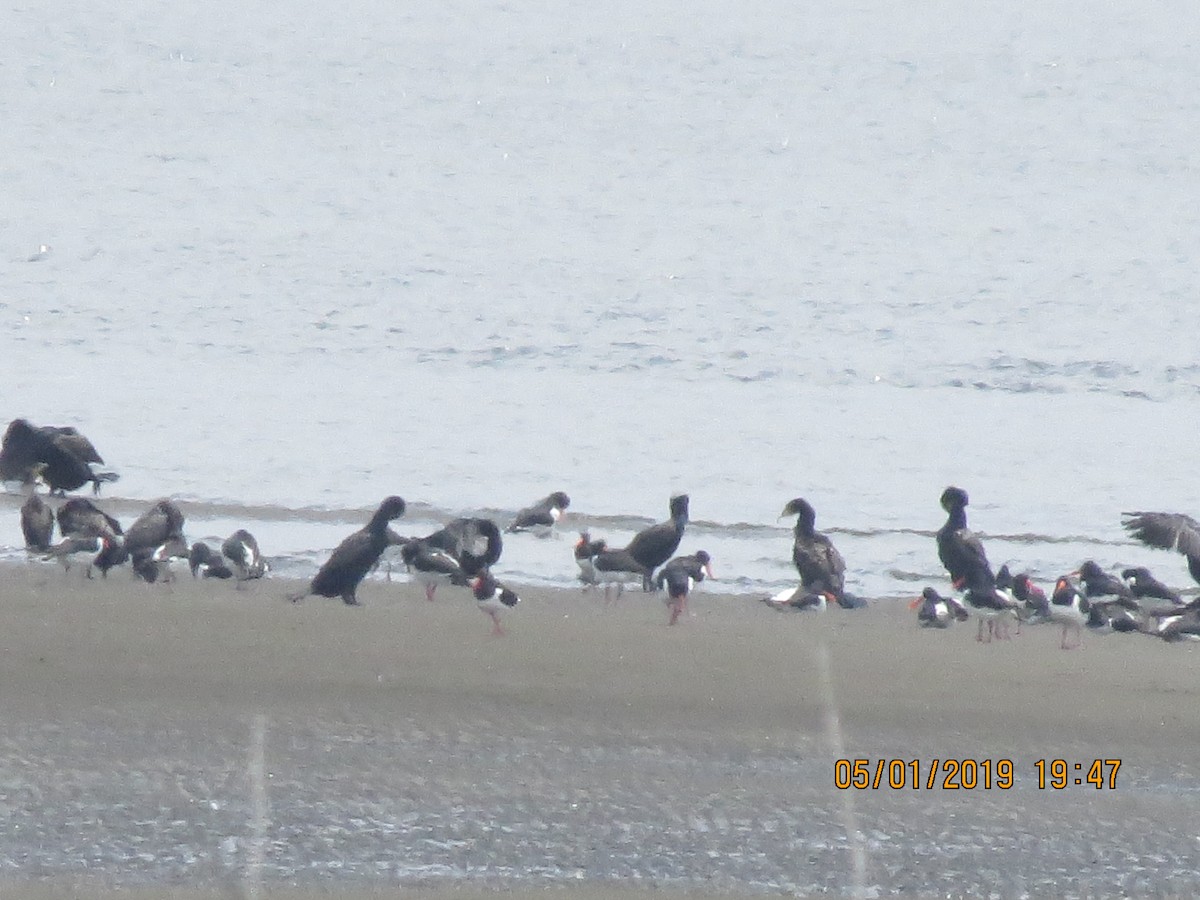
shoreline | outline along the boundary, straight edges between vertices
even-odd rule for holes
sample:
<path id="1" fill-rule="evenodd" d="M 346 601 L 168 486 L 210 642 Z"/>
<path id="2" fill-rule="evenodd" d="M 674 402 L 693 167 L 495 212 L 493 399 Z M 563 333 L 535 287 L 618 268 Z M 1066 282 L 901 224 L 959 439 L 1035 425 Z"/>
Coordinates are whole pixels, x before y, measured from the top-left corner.
<path id="1" fill-rule="evenodd" d="M 0 565 L 0 712 L 11 725 L 0 762 L 10 820 L 36 833 L 0 844 L 8 887 L 27 897 L 66 896 L 79 871 L 58 857 L 66 820 L 85 807 L 105 840 L 69 853 L 93 857 L 88 876 L 123 893 L 171 885 L 185 896 L 217 894 L 246 866 L 249 740 L 255 719 L 265 722 L 266 793 L 272 818 L 263 881 L 268 896 L 368 896 L 402 887 L 414 897 L 487 888 L 550 888 L 572 897 L 634 896 L 647 890 L 693 896 L 853 890 L 856 853 L 865 884 L 945 888 L 944 876 L 924 872 L 921 855 L 951 819 L 980 839 L 959 854 L 980 861 L 980 886 L 1011 887 L 1004 867 L 987 863 L 985 843 L 1010 830 L 1073 829 L 1079 846 L 1054 846 L 1052 857 L 1069 861 L 1109 833 L 1140 829 L 1147 853 L 1190 852 L 1185 798 L 1200 790 L 1200 770 L 1186 751 L 1200 736 L 1195 677 L 1200 651 L 1139 636 L 1086 634 L 1082 651 L 1060 651 L 1055 626 L 1028 627 L 1014 640 L 978 645 L 973 622 L 943 632 L 921 629 L 902 601 L 821 614 L 777 612 L 746 596 L 694 592 L 689 617 L 671 628 L 661 599 L 634 591 L 607 607 L 601 593 L 527 587 L 498 638 L 467 592 L 443 586 L 432 603 L 415 582 L 366 582 L 360 609 L 315 596 L 295 605 L 281 599 L 303 583 L 271 577 L 237 592 L 230 583 L 181 579 L 170 585 L 137 584 L 120 573 L 90 582 L 50 565 Z M 915 760 L 923 781 L 934 760 L 1013 761 L 1013 790 L 836 790 L 836 759 Z M 1038 789 L 1036 759 L 1122 759 L 1114 788 Z M 131 842 L 152 845 L 143 861 L 116 851 Z M 627 830 L 658 836 L 647 845 L 625 846 Z M 177 846 L 188 846 L 193 862 L 174 860 Z"/>

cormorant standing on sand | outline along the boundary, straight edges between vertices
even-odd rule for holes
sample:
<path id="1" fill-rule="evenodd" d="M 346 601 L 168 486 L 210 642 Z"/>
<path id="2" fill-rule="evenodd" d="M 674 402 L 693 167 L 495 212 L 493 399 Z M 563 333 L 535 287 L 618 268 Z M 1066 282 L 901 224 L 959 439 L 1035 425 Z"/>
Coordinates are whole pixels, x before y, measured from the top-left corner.
<path id="1" fill-rule="evenodd" d="M 328 597 L 340 597 L 348 605 L 359 605 L 356 595 L 358 585 L 389 545 L 388 523 L 404 514 L 406 505 L 401 497 L 392 495 L 384 499 L 366 526 L 344 539 L 321 567 L 306 591 L 288 596 L 294 603 L 311 594 Z"/>

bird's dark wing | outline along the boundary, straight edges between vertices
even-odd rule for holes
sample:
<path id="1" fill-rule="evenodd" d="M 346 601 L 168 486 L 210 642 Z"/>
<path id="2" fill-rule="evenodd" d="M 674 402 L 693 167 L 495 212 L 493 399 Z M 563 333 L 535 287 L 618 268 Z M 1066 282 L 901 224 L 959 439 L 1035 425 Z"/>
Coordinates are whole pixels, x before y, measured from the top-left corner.
<path id="1" fill-rule="evenodd" d="M 808 539 L 797 537 L 793 546 L 793 560 L 804 587 L 814 587 L 820 585 L 829 591 L 839 592 L 844 588 L 845 560 L 825 535 L 817 534 Z"/>
<path id="2" fill-rule="evenodd" d="M 329 558 L 321 567 L 311 584 L 311 592 L 325 596 L 336 596 L 357 585 L 377 561 L 385 546 L 376 541 L 368 529 L 361 529 L 347 537 L 337 546 Z"/>
<path id="3" fill-rule="evenodd" d="M 638 563 L 647 568 L 652 569 L 666 562 L 679 546 L 682 535 L 673 522 L 664 522 L 649 527 L 637 533 L 625 548 Z"/>
<path id="4" fill-rule="evenodd" d="M 1200 556 L 1200 523 L 1188 515 L 1177 513 L 1145 512 L 1124 513 L 1123 526 L 1136 539 L 1150 546 L 1177 551 L 1183 554 Z"/>

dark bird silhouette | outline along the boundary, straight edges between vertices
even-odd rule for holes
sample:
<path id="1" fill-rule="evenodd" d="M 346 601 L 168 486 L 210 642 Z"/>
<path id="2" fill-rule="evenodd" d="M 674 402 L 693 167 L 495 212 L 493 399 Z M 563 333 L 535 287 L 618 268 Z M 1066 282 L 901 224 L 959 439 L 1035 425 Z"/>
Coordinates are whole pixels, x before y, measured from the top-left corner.
<path id="1" fill-rule="evenodd" d="M 997 633 L 997 622 L 1015 614 L 1016 600 L 997 591 L 996 578 L 979 537 L 968 528 L 965 509 L 969 502 L 967 492 L 951 485 L 943 491 L 939 502 L 949 516 L 936 535 L 939 558 L 949 574 L 955 588 L 966 592 L 964 597 L 965 605 L 979 615 L 978 642 L 989 642 Z M 999 632 L 1002 637 L 1006 634 L 1002 623 Z M 986 621 L 987 639 L 983 638 Z"/>
<path id="2" fill-rule="evenodd" d="M 545 534 L 550 533 L 570 504 L 570 498 L 565 492 L 556 491 L 531 506 L 521 510 L 510 525 L 504 531 L 509 532 L 532 531 Z"/>
<path id="3" fill-rule="evenodd" d="M 1138 604 L 1130 588 L 1120 579 L 1106 572 L 1093 560 L 1086 560 L 1072 576 L 1080 579 L 1087 598 L 1094 602 L 1115 602 L 1128 609 L 1138 609 Z"/>
<path id="4" fill-rule="evenodd" d="M 932 587 L 925 587 L 921 596 L 910 602 L 910 609 L 918 610 L 918 621 L 921 626 L 926 627 L 946 628 L 955 621 L 965 621 L 970 617 L 967 609 L 955 598 L 943 597 Z"/>
<path id="5" fill-rule="evenodd" d="M 117 519 L 103 511 L 87 498 L 70 498 L 59 507 L 57 514 L 59 529 L 63 536 L 108 533 L 114 536 L 123 536 L 123 528 Z"/>
<path id="6" fill-rule="evenodd" d="M 495 564 L 502 554 L 503 544 L 501 531 L 493 520 L 485 518 L 457 518 L 447 523 L 444 527 L 420 540 L 426 546 L 448 552 L 458 561 L 468 578 Z"/>
<path id="7" fill-rule="evenodd" d="M 706 576 L 712 578 L 711 556 L 705 551 L 701 550 L 691 555 L 674 557 L 663 566 L 656 578 L 656 583 L 660 589 L 665 587 L 667 593 L 666 602 L 670 611 L 669 625 L 674 625 L 686 610 L 688 598 L 695 585 L 703 581 Z"/>
<path id="8" fill-rule="evenodd" d="M 1167 615 L 1156 619 L 1149 625 L 1143 629 L 1148 633 L 1168 641 L 1178 641 L 1183 640 L 1200 641 L 1200 610 L 1194 609 L 1185 609 L 1173 615 Z"/>
<path id="9" fill-rule="evenodd" d="M 469 580 L 460 562 L 450 553 L 440 548 L 430 546 L 423 540 L 412 540 L 403 544 L 400 551 L 402 559 L 414 579 L 425 586 L 426 599 L 433 602 L 438 584 L 447 583 L 467 587 Z"/>
<path id="10" fill-rule="evenodd" d="M 796 514 L 797 518 L 793 531 L 794 535 L 792 558 L 800 578 L 802 588 L 808 592 L 826 592 L 829 600 L 839 602 L 844 593 L 845 561 L 827 536 L 815 530 L 815 511 L 809 502 L 802 498 L 795 498 L 787 503 L 779 518 Z"/>
<path id="11" fill-rule="evenodd" d="M 232 578 L 234 574 L 224 558 L 204 542 L 195 542 L 190 549 L 188 560 L 191 573 L 193 577 L 228 579 Z"/>
<path id="12" fill-rule="evenodd" d="M 1028 573 L 1022 572 L 1012 577 L 1012 585 L 1011 590 L 1014 597 L 1023 607 L 1018 611 L 1028 620 L 1049 619 L 1049 602 L 1044 590 L 1035 584 Z"/>
<path id="13" fill-rule="evenodd" d="M 131 564 L 136 575 L 149 583 L 162 582 L 167 584 L 176 580 L 175 567 L 184 564 L 190 564 L 191 549 L 182 534 L 169 536 L 164 542 L 148 552 L 142 551 L 131 555 Z"/>
<path id="14" fill-rule="evenodd" d="M 689 519 L 689 495 L 680 494 L 670 498 L 670 519 L 644 529 L 636 534 L 625 549 L 648 573 L 643 580 L 643 587 L 648 590 L 652 587 L 651 576 L 654 570 L 668 561 L 678 548 Z"/>
<path id="15" fill-rule="evenodd" d="M 1151 547 L 1177 551 L 1185 556 L 1189 572 L 1195 582 L 1200 583 L 1200 523 L 1188 515 L 1176 513 L 1148 512 L 1123 512 L 1123 526 L 1134 538 Z"/>
<path id="16" fill-rule="evenodd" d="M 22 532 L 27 550 L 38 552 L 48 551 L 51 544 L 55 520 L 53 510 L 38 494 L 31 494 L 20 509 L 20 519 Z"/>
<path id="17" fill-rule="evenodd" d="M 995 578 L 981 541 L 968 527 L 965 509 L 969 502 L 967 493 L 962 489 L 952 486 L 946 488 L 940 499 L 941 506 L 948 514 L 947 522 L 939 529 L 936 536 L 939 558 L 949 574 L 956 590 L 971 589 L 983 591 L 995 589 Z"/>
<path id="18" fill-rule="evenodd" d="M 269 570 L 269 566 L 263 558 L 256 539 L 247 529 L 238 529 L 221 544 L 222 556 L 230 563 L 240 588 L 243 582 L 264 577 Z"/>
<path id="19" fill-rule="evenodd" d="M 1174 604 L 1182 604 L 1183 601 L 1179 593 L 1173 590 L 1155 578 L 1151 572 L 1145 567 L 1133 567 L 1122 570 L 1121 577 L 1133 595 L 1140 600 L 1144 598 L 1155 598 L 1169 601 Z"/>
<path id="20" fill-rule="evenodd" d="M 60 493 L 77 489 L 90 482 L 95 493 L 99 492 L 101 483 L 115 481 L 119 476 L 112 472 L 97 472 L 90 466 L 93 462 L 103 464 L 102 460 L 89 440 L 72 427 L 34 426 L 24 419 L 15 419 L 8 425 L 0 449 L 0 480 L 18 480 L 30 484 L 39 476 L 53 492 Z"/>
<path id="21" fill-rule="evenodd" d="M 492 635 L 503 636 L 505 632 L 500 621 L 500 614 L 515 607 L 519 602 L 519 595 L 496 580 L 488 569 L 483 569 L 471 581 L 472 591 L 480 609 L 488 615 L 493 621 Z"/>
<path id="22" fill-rule="evenodd" d="M 381 503 L 366 526 L 347 537 L 337 547 L 312 580 L 307 591 L 288 597 L 295 602 L 311 594 L 328 597 L 340 597 L 348 605 L 359 605 L 356 592 L 360 582 L 376 563 L 389 544 L 388 523 L 404 514 L 406 506 L 405 501 L 397 496 L 390 496 Z"/>
<path id="23" fill-rule="evenodd" d="M 191 551 L 183 535 L 184 514 L 174 502 L 165 498 L 157 501 L 130 526 L 124 537 L 124 548 L 129 555 L 134 572 L 144 580 L 152 583 L 160 580 L 169 581 L 173 578 L 170 568 L 172 559 L 186 559 Z"/>

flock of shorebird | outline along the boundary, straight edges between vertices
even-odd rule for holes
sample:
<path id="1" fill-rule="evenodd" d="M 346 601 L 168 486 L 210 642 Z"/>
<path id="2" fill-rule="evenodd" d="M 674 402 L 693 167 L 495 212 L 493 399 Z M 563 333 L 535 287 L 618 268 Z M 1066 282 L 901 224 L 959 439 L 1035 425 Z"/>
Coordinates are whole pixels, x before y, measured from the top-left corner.
<path id="1" fill-rule="evenodd" d="M 194 577 L 232 579 L 239 585 L 265 576 L 270 570 L 253 535 L 241 528 L 215 549 L 202 542 L 189 544 L 183 536 L 184 516 L 175 502 L 159 499 L 127 529 L 87 498 L 65 499 L 56 512 L 35 490 L 42 482 L 58 495 L 91 483 L 95 489 L 118 476 L 93 468 L 102 461 L 89 441 L 73 428 L 37 427 L 20 418 L 9 425 L 0 448 L 0 480 L 19 481 L 34 489 L 21 508 L 21 526 L 28 550 L 69 566 L 81 560 L 89 577 L 129 562 L 135 575 L 149 582 L 173 580 L 175 564 L 186 563 Z M 968 493 L 952 485 L 939 498 L 948 518 L 936 535 L 938 555 L 960 597 L 943 596 L 930 586 L 911 604 L 922 626 L 944 628 L 975 615 L 978 620 L 977 641 L 1008 637 L 1010 624 L 1048 622 L 1062 625 L 1061 648 L 1079 647 L 1084 626 L 1157 636 L 1167 640 L 1200 639 L 1200 598 L 1187 602 L 1143 568 L 1125 569 L 1118 579 L 1091 560 L 1057 579 L 1049 596 L 1025 573 L 1012 574 L 1007 565 L 994 573 L 979 537 L 967 527 Z M 456 518 L 425 538 L 401 537 L 390 524 L 405 513 L 405 501 L 397 495 L 385 498 L 365 526 L 342 540 L 304 590 L 288 597 L 295 602 L 310 595 L 338 598 L 357 606 L 357 587 L 390 547 L 395 547 L 412 578 L 423 585 L 430 601 L 441 583 L 469 588 L 481 609 L 492 619 L 494 634 L 504 634 L 499 615 L 517 605 L 520 597 L 491 573 L 503 550 L 502 530 L 492 518 Z M 689 519 L 689 495 L 670 497 L 670 519 L 639 531 L 625 547 L 615 548 L 583 531 L 573 550 L 583 588 L 602 585 L 608 602 L 614 585 L 618 598 L 627 583 L 640 583 L 647 592 L 663 590 L 671 625 L 678 623 L 693 587 L 713 575 L 711 556 L 703 550 L 676 556 Z M 779 517 L 795 516 L 792 556 L 800 584 L 763 600 L 779 610 L 826 610 L 830 604 L 853 610 L 867 603 L 845 590 L 845 561 L 828 537 L 815 529 L 815 511 L 807 500 L 797 497 L 787 503 Z M 1141 543 L 1183 553 L 1193 578 L 1200 583 L 1200 523 L 1182 513 L 1125 513 L 1124 527 Z M 554 533 L 571 502 L 566 492 L 556 491 L 518 513 L 503 532 Z M 56 523 L 62 540 L 52 541 Z"/>

